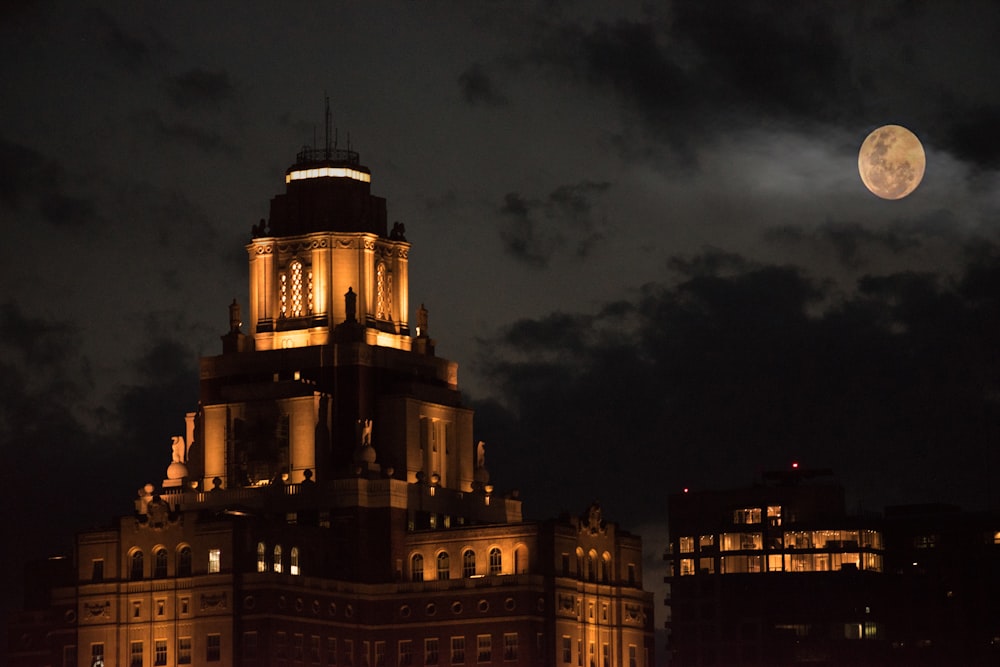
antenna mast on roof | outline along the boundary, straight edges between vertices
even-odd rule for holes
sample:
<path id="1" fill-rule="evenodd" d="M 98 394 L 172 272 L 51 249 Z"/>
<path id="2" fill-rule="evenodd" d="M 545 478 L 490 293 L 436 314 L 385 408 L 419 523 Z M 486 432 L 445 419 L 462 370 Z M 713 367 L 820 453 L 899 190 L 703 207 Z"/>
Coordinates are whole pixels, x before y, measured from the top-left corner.
<path id="1" fill-rule="evenodd" d="M 325 156 L 328 161 L 333 155 L 331 141 L 331 121 L 332 123 L 330 108 L 329 95 L 325 96 Z"/>

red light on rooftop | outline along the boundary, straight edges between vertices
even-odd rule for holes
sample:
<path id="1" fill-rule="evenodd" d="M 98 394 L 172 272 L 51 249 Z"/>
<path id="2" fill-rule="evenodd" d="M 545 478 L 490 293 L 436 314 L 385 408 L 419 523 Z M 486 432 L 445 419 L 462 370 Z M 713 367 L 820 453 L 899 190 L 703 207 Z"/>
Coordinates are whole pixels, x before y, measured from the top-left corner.
<path id="1" fill-rule="evenodd" d="M 796 469 L 799 467 L 799 463 L 797 462 L 793 462 L 792 464 L 792 468 L 795 469 Z"/>
<path id="2" fill-rule="evenodd" d="M 686 486 L 683 490 L 683 493 L 687 493 L 689 492 L 689 488 L 687 487 Z"/>

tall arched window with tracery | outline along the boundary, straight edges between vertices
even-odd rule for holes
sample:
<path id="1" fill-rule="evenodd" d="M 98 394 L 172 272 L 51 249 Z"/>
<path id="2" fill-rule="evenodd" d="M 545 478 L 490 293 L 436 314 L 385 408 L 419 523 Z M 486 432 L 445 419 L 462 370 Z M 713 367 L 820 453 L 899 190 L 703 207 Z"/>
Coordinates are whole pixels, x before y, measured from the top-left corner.
<path id="1" fill-rule="evenodd" d="M 392 320 L 391 306 L 392 298 L 392 277 L 384 262 L 379 261 L 376 266 L 376 318 L 382 320 Z"/>
<path id="2" fill-rule="evenodd" d="M 279 290 L 280 312 L 282 317 L 300 317 L 310 314 L 312 310 L 312 270 L 307 271 L 301 261 L 294 258 L 289 264 L 287 271 L 280 274 L 279 279 Z"/>

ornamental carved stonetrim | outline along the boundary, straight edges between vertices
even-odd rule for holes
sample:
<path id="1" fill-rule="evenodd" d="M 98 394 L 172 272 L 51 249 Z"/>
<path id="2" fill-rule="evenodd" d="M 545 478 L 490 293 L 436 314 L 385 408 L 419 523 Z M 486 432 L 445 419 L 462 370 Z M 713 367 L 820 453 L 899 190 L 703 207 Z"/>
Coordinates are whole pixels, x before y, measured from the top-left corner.
<path id="1" fill-rule="evenodd" d="M 259 255 L 268 254 L 268 255 L 273 253 L 273 247 L 270 245 L 256 245 L 255 250 L 256 254 Z"/>
<path id="2" fill-rule="evenodd" d="M 83 603 L 84 614 L 84 618 L 89 620 L 99 618 L 110 618 L 111 601 L 105 601 L 102 603 Z"/>
<path id="3" fill-rule="evenodd" d="M 224 591 L 219 593 L 201 594 L 201 610 L 218 609 L 227 609 L 227 595 Z"/>
<path id="4" fill-rule="evenodd" d="M 396 256 L 403 259 L 408 259 L 408 248 L 404 247 L 400 247 L 396 249 Z"/>
<path id="5" fill-rule="evenodd" d="M 633 604 L 626 604 L 624 618 L 625 622 L 640 624 L 644 623 L 646 615 L 641 605 Z"/>
<path id="6" fill-rule="evenodd" d="M 576 601 L 575 596 L 566 594 L 560 594 L 558 601 L 559 612 L 564 615 L 576 616 Z"/>
<path id="7" fill-rule="evenodd" d="M 393 253 L 393 248 L 381 245 L 376 247 L 376 253 L 381 257 L 392 257 Z"/>
<path id="8" fill-rule="evenodd" d="M 336 239 L 337 245 L 341 248 L 347 249 L 354 247 L 353 239 L 344 239 L 340 238 Z"/>
<path id="9" fill-rule="evenodd" d="M 364 242 L 363 246 L 365 250 L 374 250 L 376 245 L 374 239 L 364 239 Z"/>

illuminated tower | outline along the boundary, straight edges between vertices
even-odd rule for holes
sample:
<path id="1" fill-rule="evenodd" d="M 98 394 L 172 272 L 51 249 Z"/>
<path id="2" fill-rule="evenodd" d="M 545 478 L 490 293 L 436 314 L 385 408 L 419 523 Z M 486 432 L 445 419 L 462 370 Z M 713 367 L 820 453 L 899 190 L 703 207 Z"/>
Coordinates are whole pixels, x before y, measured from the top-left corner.
<path id="1" fill-rule="evenodd" d="M 286 191 L 272 198 L 269 219 L 253 226 L 249 245 L 249 333 L 242 333 L 239 306 L 231 305 L 230 332 L 223 337 L 223 355 L 201 360 L 201 412 L 190 417 L 188 441 L 193 441 L 188 474 L 205 489 L 302 482 L 310 473 L 317 480 L 393 469 L 393 476 L 411 483 L 426 480 L 457 491 L 472 491 L 476 475 L 471 411 L 461 406 L 457 385 L 457 364 L 434 357 L 434 346 L 427 333 L 426 312 L 421 306 L 414 332 L 409 325 L 408 243 L 401 223 L 388 230 L 385 200 L 371 194 L 371 173 L 355 151 L 339 149 L 328 141 L 325 149 L 303 148 L 285 175 Z"/>

